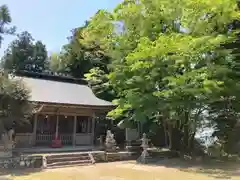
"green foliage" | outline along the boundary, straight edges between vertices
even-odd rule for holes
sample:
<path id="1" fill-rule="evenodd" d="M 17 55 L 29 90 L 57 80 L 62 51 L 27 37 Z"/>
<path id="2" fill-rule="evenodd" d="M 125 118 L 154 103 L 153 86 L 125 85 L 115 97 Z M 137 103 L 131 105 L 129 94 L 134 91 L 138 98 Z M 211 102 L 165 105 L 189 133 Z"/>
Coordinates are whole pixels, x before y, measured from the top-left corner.
<path id="1" fill-rule="evenodd" d="M 20 80 L 16 80 L 8 78 L 1 74 L 0 79 L 0 128 L 0 132 L 1 134 L 4 130 L 8 130 L 13 127 L 13 124 L 20 124 L 27 121 L 29 116 L 31 115 L 33 106 L 32 105 L 29 101 L 29 91 Z"/>
<path id="2" fill-rule="evenodd" d="M 116 94 L 111 86 L 109 82 L 108 74 L 102 70 L 98 67 L 94 68 L 93 68 L 88 72 L 90 73 L 85 74 L 86 80 L 87 80 L 89 84 L 96 96 L 100 98 L 108 101 L 112 101 L 116 96 Z"/>
<path id="3" fill-rule="evenodd" d="M 33 37 L 29 33 L 25 31 L 18 35 L 17 39 L 12 42 L 9 46 L 4 55 L 2 59 L 3 65 L 4 68 L 9 70 L 16 71 L 21 71 L 23 70 L 35 72 L 42 72 L 46 69 L 47 61 L 47 51 L 45 46 L 41 41 L 37 41 L 35 44 Z"/>
<path id="4" fill-rule="evenodd" d="M 69 43 L 63 46 L 63 51 L 58 54 L 52 54 L 50 60 L 50 70 L 54 72 L 65 73 L 72 75 L 74 77 L 81 78 L 85 78 L 88 82 L 93 91 L 97 97 L 107 100 L 112 101 L 116 95 L 109 83 L 108 75 L 110 71 L 110 67 L 108 66 L 111 60 L 109 56 L 106 53 L 96 42 L 92 42 L 87 44 L 85 42 L 91 39 L 87 39 L 83 33 L 84 29 L 88 26 L 89 22 L 86 22 L 84 26 L 72 30 L 72 35 L 69 39 Z"/>
<path id="5" fill-rule="evenodd" d="M 240 17 L 235 0 L 228 0 L 210 1 L 204 0 L 196 1 L 190 0 L 176 1 L 142 0 L 138 1 L 132 0 L 128 0 L 118 5 L 112 14 L 101 10 L 92 18 L 88 26 L 83 31 L 84 39 L 86 44 L 97 42 L 113 60 L 111 64 L 112 69 L 109 77 L 111 85 L 119 97 L 118 106 L 110 115 L 116 118 L 121 116 L 130 110 L 134 109 L 133 116 L 136 121 L 145 121 L 153 117 L 158 116 L 161 123 L 166 125 L 170 141 L 170 147 L 174 146 L 173 136 L 178 139 L 176 142 L 180 144 L 180 149 L 189 150 L 193 144 L 195 135 L 198 127 L 204 119 L 204 113 L 207 113 L 211 104 L 220 98 L 222 93 L 226 88 L 239 90 L 238 86 L 229 83 L 228 74 L 230 73 L 229 64 L 233 64 L 229 59 L 232 49 L 226 49 L 221 45 L 234 42 L 236 38 L 236 34 L 234 30 L 230 31 L 228 25 Z"/>
<path id="6" fill-rule="evenodd" d="M 62 51 L 58 56 L 58 60 L 55 57 L 54 61 L 56 62 L 57 61 L 61 61 L 61 66 L 59 62 L 54 64 L 59 64 L 57 72 L 58 71 L 67 73 L 73 76 L 73 77 L 84 78 L 84 74 L 88 73 L 90 69 L 97 67 L 101 70 L 107 73 L 108 71 L 107 65 L 109 64 L 109 58 L 105 53 L 99 46 L 98 44 L 94 43 L 93 43 L 86 45 L 82 42 L 86 41 L 84 39 L 83 30 L 87 27 L 89 22 L 86 22 L 84 26 L 72 30 L 72 35 L 69 39 L 69 43 L 63 46 L 63 50 Z M 56 71 L 53 66 L 51 71 Z M 52 61 L 52 67 L 54 63 Z"/>
<path id="7" fill-rule="evenodd" d="M 77 28 L 72 31 L 73 35 L 69 39 L 69 44 L 67 44 L 64 46 L 63 47 L 63 52 L 62 50 L 60 59 L 64 59 L 65 68 L 63 69 L 67 69 L 69 73 L 70 74 L 75 77 L 83 78 L 85 73 L 89 71 L 89 68 L 90 70 L 92 66 L 90 61 L 89 60 L 85 58 L 85 49 L 82 44 L 79 43 L 78 38 L 81 38 L 81 32 L 82 26 L 81 28 Z"/>
<path id="8" fill-rule="evenodd" d="M 8 26 L 12 21 L 8 7 L 6 5 L 2 5 L 1 7 L 0 5 L 0 46 L 3 39 L 3 35 L 8 34 L 13 34 L 15 32 L 16 28 L 17 27 L 5 27 Z"/>
<path id="9" fill-rule="evenodd" d="M 67 65 L 65 59 L 62 58 L 61 54 L 56 53 L 52 53 L 50 56 L 49 61 L 50 59 L 49 65 L 50 63 L 49 67 L 50 71 L 58 73 L 68 73 L 69 71 L 67 67 Z"/>
<path id="10" fill-rule="evenodd" d="M 34 45 L 33 50 L 32 60 L 34 65 L 31 69 L 30 67 L 30 71 L 37 72 L 41 72 L 47 69 L 48 68 L 47 65 L 48 65 L 47 62 L 47 52 L 46 47 L 41 41 L 37 41 Z"/>
<path id="11" fill-rule="evenodd" d="M 237 31 L 237 39 L 234 41 L 226 43 L 222 46 L 228 50 L 231 50 L 231 54 L 229 54 L 226 63 L 228 69 L 226 77 L 224 77 L 224 81 L 225 86 L 224 87 L 218 96 L 222 97 L 218 100 L 211 104 L 210 109 L 209 118 L 215 125 L 215 131 L 212 136 L 216 138 L 221 142 L 222 150 L 226 153 L 231 154 L 239 152 L 239 143 L 240 139 L 238 134 L 239 130 L 239 123 L 238 123 L 240 108 L 239 103 L 240 97 L 238 92 L 240 87 L 239 80 L 239 52 L 240 48 L 239 44 L 240 36 L 239 32 L 240 24 L 240 20 L 236 20 L 230 23 L 229 26 L 232 30 Z M 238 8 L 239 10 L 239 3 Z"/>
<path id="12" fill-rule="evenodd" d="M 0 134 L 10 129 L 14 126 L 28 121 L 29 118 L 32 114 L 34 105 L 29 102 L 30 93 L 21 80 L 18 80 L 9 76 L 7 73 L 2 71 L 0 74 Z M 34 57 L 36 62 L 41 60 L 46 57 L 46 52 L 45 47 L 40 41 L 36 43 L 34 47 L 29 48 L 32 40 L 31 36 L 27 33 L 24 33 L 19 36 L 19 39 L 12 42 L 4 57 L 4 65 L 11 65 L 12 69 L 18 66 L 23 68 L 22 62 L 30 59 L 27 58 L 31 52 Z M 12 20 L 8 8 L 5 4 L 0 7 L 0 45 L 3 39 L 3 35 L 8 34 L 14 34 L 16 27 L 9 27 Z M 35 68 L 39 68 L 37 65 Z"/>

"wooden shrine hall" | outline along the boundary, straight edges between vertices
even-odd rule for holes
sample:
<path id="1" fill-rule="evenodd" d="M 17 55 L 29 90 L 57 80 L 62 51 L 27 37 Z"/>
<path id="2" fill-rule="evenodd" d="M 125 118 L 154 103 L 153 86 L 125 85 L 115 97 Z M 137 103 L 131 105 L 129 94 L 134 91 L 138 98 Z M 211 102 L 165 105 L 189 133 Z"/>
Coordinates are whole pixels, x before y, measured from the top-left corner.
<path id="1" fill-rule="evenodd" d="M 20 79 L 30 91 L 30 101 L 36 103 L 38 107 L 30 121 L 30 123 L 15 127 L 16 134 L 15 139 L 17 147 L 46 146 L 57 147 L 61 147 L 65 145 L 81 146 L 94 145 L 95 119 L 96 113 L 106 113 L 113 108 L 113 104 L 107 101 L 97 98 L 89 87 L 81 81 L 72 78 L 30 73 L 26 73 L 26 72 L 13 77 L 15 79 Z"/>

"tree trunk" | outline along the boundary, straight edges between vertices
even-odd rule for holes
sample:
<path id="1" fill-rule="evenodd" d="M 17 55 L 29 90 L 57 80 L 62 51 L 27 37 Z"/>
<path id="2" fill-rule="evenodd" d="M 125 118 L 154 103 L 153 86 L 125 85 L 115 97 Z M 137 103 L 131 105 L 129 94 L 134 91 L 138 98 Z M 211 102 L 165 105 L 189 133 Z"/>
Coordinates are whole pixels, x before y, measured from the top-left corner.
<path id="1" fill-rule="evenodd" d="M 192 152 L 192 151 L 194 148 L 194 143 L 195 145 L 194 139 L 195 141 L 195 136 L 196 132 L 192 133 L 189 137 L 188 146 L 188 151 Z"/>
<path id="2" fill-rule="evenodd" d="M 184 124 L 183 133 L 184 131 L 183 142 L 183 149 L 181 149 L 185 152 L 188 152 L 189 135 L 189 111 L 185 111 L 184 116 L 185 117 Z"/>
<path id="3" fill-rule="evenodd" d="M 5 133 L 5 128 L 2 120 L 0 118 L 0 139 L 1 141 L 1 136 L 4 131 Z"/>
<path id="4" fill-rule="evenodd" d="M 172 127 L 167 126 L 169 127 L 168 128 L 167 132 L 168 136 L 167 135 L 168 138 L 168 143 L 169 141 L 168 145 L 168 148 L 171 149 L 172 149 L 172 139 L 173 141 L 172 132 Z"/>
<path id="5" fill-rule="evenodd" d="M 167 128 L 167 125 L 165 121 L 163 120 L 164 136 L 165 140 L 164 144 L 165 142 L 166 147 L 169 147 L 170 146 L 168 140 L 169 138 L 170 140 Z"/>
<path id="6" fill-rule="evenodd" d="M 183 135 L 180 129 L 176 128 L 172 128 L 172 150 L 179 151 L 181 150 L 181 142 Z"/>

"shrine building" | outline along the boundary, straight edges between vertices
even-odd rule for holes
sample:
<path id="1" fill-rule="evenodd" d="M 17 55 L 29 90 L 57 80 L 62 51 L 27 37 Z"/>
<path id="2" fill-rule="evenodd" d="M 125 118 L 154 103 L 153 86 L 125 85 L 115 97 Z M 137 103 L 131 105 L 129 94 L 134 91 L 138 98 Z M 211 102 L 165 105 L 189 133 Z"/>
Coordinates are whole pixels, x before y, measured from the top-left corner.
<path id="1" fill-rule="evenodd" d="M 66 77 L 62 77 L 51 75 L 46 75 L 34 73 L 28 73 L 24 72 L 12 77 L 15 79 L 21 80 L 30 91 L 30 101 L 34 103 L 37 107 L 37 109 L 28 123 L 17 127 L 15 130 L 16 136 L 15 135 L 16 146 L 19 147 L 45 146 L 60 147 L 65 145 L 80 146 L 94 145 L 95 140 L 95 118 L 98 113 L 106 113 L 113 109 L 114 105 L 110 102 L 97 98 L 92 91 L 90 87 L 88 87 L 87 83 L 82 80 Z"/>

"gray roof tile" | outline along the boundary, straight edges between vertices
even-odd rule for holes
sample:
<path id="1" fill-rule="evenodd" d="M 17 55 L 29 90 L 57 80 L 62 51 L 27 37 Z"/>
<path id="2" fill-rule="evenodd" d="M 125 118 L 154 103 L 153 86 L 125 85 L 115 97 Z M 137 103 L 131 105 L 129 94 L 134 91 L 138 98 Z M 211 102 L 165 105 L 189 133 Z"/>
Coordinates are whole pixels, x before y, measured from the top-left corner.
<path id="1" fill-rule="evenodd" d="M 110 102 L 97 98 L 92 91 L 87 85 L 82 85 L 78 84 L 70 83 L 55 81 L 34 78 L 15 76 L 14 79 L 21 79 L 24 83 L 31 91 L 31 96 L 30 101 L 42 102 L 51 103 L 56 103 L 67 104 L 78 105 L 99 106 L 112 106 L 114 105 Z"/>

